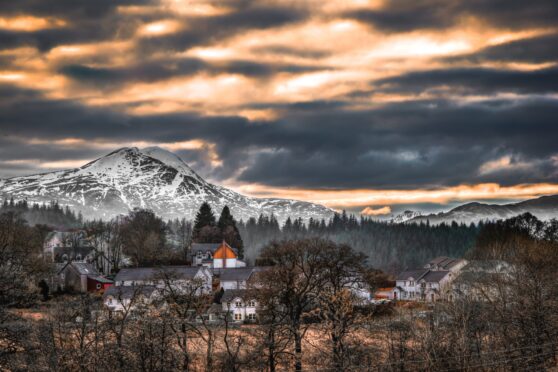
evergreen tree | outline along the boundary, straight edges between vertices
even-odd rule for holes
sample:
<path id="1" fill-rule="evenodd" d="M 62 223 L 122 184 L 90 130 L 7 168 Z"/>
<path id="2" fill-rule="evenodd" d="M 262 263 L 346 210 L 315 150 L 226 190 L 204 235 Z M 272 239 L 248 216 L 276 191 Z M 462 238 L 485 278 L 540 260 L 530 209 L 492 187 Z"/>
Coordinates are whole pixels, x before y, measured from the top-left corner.
<path id="1" fill-rule="evenodd" d="M 239 258 L 244 258 L 243 246 L 243 242 L 239 230 L 236 225 L 236 221 L 232 215 L 228 206 L 224 206 L 222 211 L 218 222 L 218 226 L 224 239 L 227 243 L 233 247 L 238 249 Z"/>
<path id="2" fill-rule="evenodd" d="M 200 243 L 217 243 L 221 241 L 222 237 L 220 231 L 216 225 L 216 220 L 212 210 L 210 206 L 206 201 L 201 206 L 196 216 L 193 229 L 192 238 L 193 242 Z"/>

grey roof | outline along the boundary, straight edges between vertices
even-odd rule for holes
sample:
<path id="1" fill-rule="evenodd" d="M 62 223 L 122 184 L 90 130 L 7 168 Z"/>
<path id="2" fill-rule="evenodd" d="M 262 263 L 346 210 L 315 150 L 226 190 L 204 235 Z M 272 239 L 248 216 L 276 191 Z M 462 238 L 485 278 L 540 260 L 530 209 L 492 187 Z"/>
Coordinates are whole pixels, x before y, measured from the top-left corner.
<path id="1" fill-rule="evenodd" d="M 254 268 L 250 267 L 246 267 L 242 268 L 227 268 L 220 270 L 220 281 L 247 281 L 251 276 L 254 272 Z"/>
<path id="2" fill-rule="evenodd" d="M 103 297 L 105 298 L 109 296 L 116 298 L 128 299 L 141 294 L 148 297 L 151 296 L 154 291 L 157 291 L 155 286 L 144 285 L 146 286 L 111 286 L 104 292 Z"/>
<path id="3" fill-rule="evenodd" d="M 159 278 L 163 274 L 175 279 L 193 279 L 200 269 L 199 267 L 183 266 L 170 266 L 166 267 L 133 268 L 124 268 L 119 271 L 115 278 L 115 282 L 126 281 L 136 281 L 153 280 Z"/>
<path id="4" fill-rule="evenodd" d="M 416 269 L 412 270 L 407 270 L 402 272 L 397 276 L 396 280 L 407 280 L 412 277 L 414 280 L 418 280 L 422 278 L 429 270 L 427 269 Z"/>
<path id="5" fill-rule="evenodd" d="M 430 283 L 435 283 L 439 282 L 451 272 L 449 271 L 429 271 L 420 279 Z"/>
<path id="6" fill-rule="evenodd" d="M 88 275 L 88 279 L 89 278 L 101 283 L 105 283 L 109 284 L 113 283 L 113 281 L 101 275 Z"/>
<path id="7" fill-rule="evenodd" d="M 196 254 L 199 250 L 203 253 L 209 251 L 213 253 L 221 244 L 222 243 L 193 243 L 191 247 L 191 250 L 192 254 Z"/>
<path id="8" fill-rule="evenodd" d="M 243 300 L 254 298 L 254 297 L 251 293 L 251 291 L 244 289 L 236 289 L 234 290 L 226 290 L 223 295 L 221 299 L 221 302 L 228 302 L 233 300 L 236 298 L 240 298 Z"/>
<path id="9" fill-rule="evenodd" d="M 89 263 L 72 262 L 70 265 L 71 266 L 81 275 L 90 275 L 95 276 L 99 275 L 99 272 Z"/>
<path id="10" fill-rule="evenodd" d="M 191 250 L 191 254 L 194 255 L 199 251 L 203 253 L 207 252 L 208 251 L 212 253 L 212 254 L 220 247 L 222 243 L 192 243 Z M 238 256 L 238 249 L 233 247 L 229 245 L 229 246 Z"/>
<path id="11" fill-rule="evenodd" d="M 433 266 L 437 266 L 442 268 L 446 270 L 450 269 L 461 262 L 462 262 L 462 259 L 457 259 L 444 256 L 440 256 L 435 258 L 428 263 L 428 265 Z"/>

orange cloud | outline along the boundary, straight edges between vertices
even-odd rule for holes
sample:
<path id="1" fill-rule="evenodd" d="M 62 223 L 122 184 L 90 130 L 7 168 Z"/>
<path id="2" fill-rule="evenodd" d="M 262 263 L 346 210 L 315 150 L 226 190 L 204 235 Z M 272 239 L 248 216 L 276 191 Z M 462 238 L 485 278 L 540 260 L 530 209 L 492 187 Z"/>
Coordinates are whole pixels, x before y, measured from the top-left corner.
<path id="1" fill-rule="evenodd" d="M 387 206 L 383 206 L 385 207 L 377 208 L 375 209 L 371 207 L 367 207 L 365 208 L 360 212 L 362 215 L 371 216 L 386 215 L 391 213 L 391 207 Z"/>
<path id="2" fill-rule="evenodd" d="M 368 206 L 381 206 L 399 204 L 432 203 L 444 204 L 453 201 L 508 199 L 527 199 L 545 195 L 558 194 L 558 184 L 541 183 L 537 184 L 524 184 L 513 186 L 503 186 L 493 183 L 472 185 L 463 185 L 451 187 L 442 187 L 434 189 L 388 190 L 361 189 L 349 190 L 315 190 L 307 189 L 275 188 L 262 185 L 228 185 L 245 194 L 258 197 L 273 197 L 304 200 L 322 204 L 332 208 L 352 208 Z"/>

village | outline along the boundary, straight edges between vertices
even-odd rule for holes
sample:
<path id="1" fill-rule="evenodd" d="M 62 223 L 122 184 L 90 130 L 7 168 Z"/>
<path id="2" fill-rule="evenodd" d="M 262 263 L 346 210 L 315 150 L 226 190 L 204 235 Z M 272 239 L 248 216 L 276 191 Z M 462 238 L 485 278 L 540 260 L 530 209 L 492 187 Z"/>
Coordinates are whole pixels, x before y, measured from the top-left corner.
<path id="1" fill-rule="evenodd" d="M 51 232 L 44 243 L 44 256 L 52 264 L 52 275 L 49 279 L 49 287 L 58 293 L 82 294 L 87 293 L 97 295 L 101 300 L 106 311 L 117 314 L 125 310 L 131 311 L 140 306 L 155 306 L 170 288 L 185 294 L 214 296 L 214 305 L 222 305 L 216 312 L 216 306 L 208 307 L 206 316 L 209 320 L 217 322 L 225 317 L 236 324 L 257 322 L 260 304 L 257 299 L 259 273 L 266 271 L 271 266 L 250 266 L 238 257 L 238 251 L 224 240 L 220 243 L 192 243 L 189 248 L 191 265 L 147 267 L 123 267 L 115 274 L 102 274 L 109 267 L 94 259 L 96 249 L 87 239 L 84 232 Z M 452 301 L 459 298 L 481 298 L 478 287 L 491 276 L 505 276 L 510 270 L 510 266 L 503 261 L 468 261 L 464 259 L 441 256 L 433 258 L 422 267 L 403 271 L 391 280 L 387 279 L 382 283 L 389 286 L 372 287 L 362 276 L 346 282 L 348 287 L 360 305 L 380 305 L 412 302 L 430 304 L 440 301 Z"/>

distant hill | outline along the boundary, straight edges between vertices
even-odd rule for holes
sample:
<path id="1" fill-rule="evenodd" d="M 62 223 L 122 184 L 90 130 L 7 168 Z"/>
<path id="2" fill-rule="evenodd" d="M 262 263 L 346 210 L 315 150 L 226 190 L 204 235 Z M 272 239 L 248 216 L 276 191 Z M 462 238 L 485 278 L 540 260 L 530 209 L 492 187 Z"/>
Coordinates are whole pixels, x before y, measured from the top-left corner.
<path id="1" fill-rule="evenodd" d="M 491 221 L 507 219 L 528 212 L 534 215 L 541 220 L 548 220 L 554 218 L 558 218 L 558 195 L 553 195 L 549 196 L 545 196 L 520 202 L 500 205 L 496 204 L 488 204 L 476 202 L 468 203 L 455 208 L 447 212 L 443 212 L 436 214 L 417 216 L 402 222 L 413 223 L 417 223 L 429 221 L 430 224 L 450 223 L 454 221 L 458 223 L 477 223 L 480 221 Z"/>

